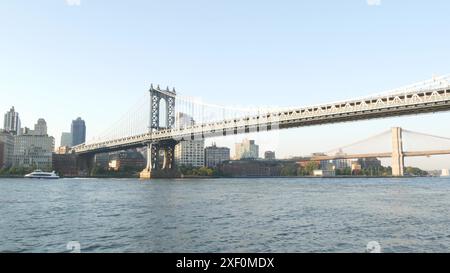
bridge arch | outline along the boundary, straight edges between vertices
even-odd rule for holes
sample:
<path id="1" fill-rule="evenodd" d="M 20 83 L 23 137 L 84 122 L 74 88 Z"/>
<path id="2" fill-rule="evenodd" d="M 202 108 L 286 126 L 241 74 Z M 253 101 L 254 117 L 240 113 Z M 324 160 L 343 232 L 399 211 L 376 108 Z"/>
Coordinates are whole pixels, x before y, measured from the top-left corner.
<path id="1" fill-rule="evenodd" d="M 158 110 L 159 110 L 158 114 L 159 118 L 158 125 L 159 128 L 168 128 L 168 120 L 167 115 L 168 113 L 167 104 L 166 98 L 160 98 L 159 103 Z"/>

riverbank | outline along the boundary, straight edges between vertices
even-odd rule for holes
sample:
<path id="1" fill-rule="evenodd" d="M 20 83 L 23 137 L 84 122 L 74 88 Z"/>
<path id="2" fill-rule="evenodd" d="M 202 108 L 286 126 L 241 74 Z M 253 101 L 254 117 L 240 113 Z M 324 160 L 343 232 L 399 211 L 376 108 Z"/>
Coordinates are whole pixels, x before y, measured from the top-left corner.
<path id="1" fill-rule="evenodd" d="M 204 179 L 371 179 L 390 178 L 395 179 L 402 178 L 431 178 L 434 176 L 405 176 L 401 177 L 397 176 L 347 176 L 344 175 L 340 176 L 247 176 L 225 177 L 205 177 L 185 176 L 180 179 L 193 179 L 191 178 L 199 179 L 203 178 Z"/>
<path id="2" fill-rule="evenodd" d="M 2 175 L 1 174 L 0 179 L 3 178 L 10 178 L 8 179 L 13 178 L 24 178 L 24 176 L 22 175 Z"/>
<path id="3" fill-rule="evenodd" d="M 338 176 L 282 176 L 238 176 L 234 177 L 212 176 L 201 176 L 185 175 L 185 176 L 173 178 L 182 180 L 185 179 L 225 179 L 374 179 L 387 178 L 394 179 L 417 178 L 427 178 L 440 177 L 438 176 L 405 176 L 401 177 L 397 176 L 344 176 L 346 175 Z M 76 177 L 60 177 L 62 178 L 73 179 L 80 178 L 87 179 L 85 178 L 104 179 L 140 179 L 136 176 L 78 176 Z M 4 176 L 0 176 L 0 179 L 5 178 L 11 179 L 14 178 L 19 179 L 24 178 L 23 176 L 13 175 L 8 175 Z"/>

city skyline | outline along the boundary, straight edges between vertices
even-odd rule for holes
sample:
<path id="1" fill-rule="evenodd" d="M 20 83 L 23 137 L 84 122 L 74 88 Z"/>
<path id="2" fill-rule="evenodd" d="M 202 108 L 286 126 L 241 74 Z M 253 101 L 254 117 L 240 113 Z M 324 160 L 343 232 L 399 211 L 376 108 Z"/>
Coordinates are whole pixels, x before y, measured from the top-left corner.
<path id="1" fill-rule="evenodd" d="M 429 78 L 434 74 L 447 74 L 450 54 L 446 48 L 450 20 L 444 15 L 449 3 L 437 0 L 433 6 L 419 1 L 382 1 L 381 5 L 370 5 L 363 0 L 339 3 L 320 1 L 312 3 L 286 2 L 283 6 L 261 2 L 257 7 L 252 3 L 179 3 L 175 6 L 161 2 L 150 3 L 135 1 L 129 4 L 127 14 L 120 11 L 126 3 L 112 3 L 106 6 L 94 1 L 83 1 L 78 5 L 68 5 L 64 2 L 46 1 L 30 4 L 27 10 L 20 9 L 20 3 L 0 3 L 0 16 L 7 22 L 0 29 L 16 37 L 0 45 L 0 57 L 5 61 L 0 70 L 6 80 L 0 82 L 0 109 L 5 113 L 13 104 L 20 115 L 23 127 L 32 125 L 41 116 L 47 121 L 50 135 L 59 141 L 62 132 L 68 132 L 72 118 L 81 116 L 89 122 L 88 138 L 95 136 L 123 114 L 121 106 L 127 107 L 147 94 L 150 82 L 174 86 L 183 94 L 198 96 L 209 102 L 243 106 L 260 105 L 299 106 L 363 96 Z M 450 129 L 441 125 L 450 117 L 449 113 L 434 114 L 295 129 L 273 133 L 208 140 L 207 145 L 214 142 L 231 148 L 246 137 L 256 140 L 263 150 L 275 150 L 280 158 L 329 150 L 395 126 L 450 137 Z M 450 157 L 444 156 L 410 162 L 430 169 L 449 167 Z M 426 16 L 428 20 L 414 21 L 417 16 Z M 438 36 L 441 43 L 428 43 Z M 150 9 L 154 20 L 146 20 Z M 176 16 L 180 21 L 163 20 Z M 93 18 L 101 15 L 103 20 L 94 21 Z M 235 15 L 236 4 L 240 8 Z M 113 20 L 118 16 L 123 20 Z"/>

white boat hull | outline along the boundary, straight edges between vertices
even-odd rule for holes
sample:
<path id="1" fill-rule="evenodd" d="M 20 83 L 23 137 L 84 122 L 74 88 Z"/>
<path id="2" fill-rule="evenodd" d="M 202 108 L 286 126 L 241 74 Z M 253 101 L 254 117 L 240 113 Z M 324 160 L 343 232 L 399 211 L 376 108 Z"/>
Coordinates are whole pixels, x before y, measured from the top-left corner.
<path id="1" fill-rule="evenodd" d="M 25 178 L 32 179 L 40 179 L 51 180 L 58 179 L 61 177 L 39 177 L 29 176 L 25 176 Z"/>
<path id="2" fill-rule="evenodd" d="M 50 173 L 48 172 L 44 172 L 40 170 L 37 170 L 33 172 L 24 176 L 24 178 L 35 179 L 59 179 L 60 177 L 54 172 Z"/>

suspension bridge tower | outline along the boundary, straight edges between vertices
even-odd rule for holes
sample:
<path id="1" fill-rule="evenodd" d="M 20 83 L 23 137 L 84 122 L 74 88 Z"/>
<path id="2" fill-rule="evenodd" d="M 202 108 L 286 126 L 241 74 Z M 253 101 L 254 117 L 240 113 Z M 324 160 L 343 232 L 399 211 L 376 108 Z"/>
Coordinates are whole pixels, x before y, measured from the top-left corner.
<path id="1" fill-rule="evenodd" d="M 161 178 L 170 178 L 176 176 L 175 157 L 175 148 L 177 141 L 172 139 L 158 142 L 152 142 L 147 145 L 147 166 L 140 174 L 140 179 Z M 150 111 L 149 132 L 152 133 L 162 129 L 171 129 L 175 127 L 175 105 L 176 93 L 175 89 L 171 90 L 167 87 L 164 91 L 158 85 L 155 89 L 152 84 L 149 91 L 150 95 Z"/>
<path id="2" fill-rule="evenodd" d="M 403 145 L 402 132 L 402 128 L 398 127 L 394 127 L 393 129 L 392 127 L 392 175 L 395 176 L 404 176 L 404 154 Z"/>

